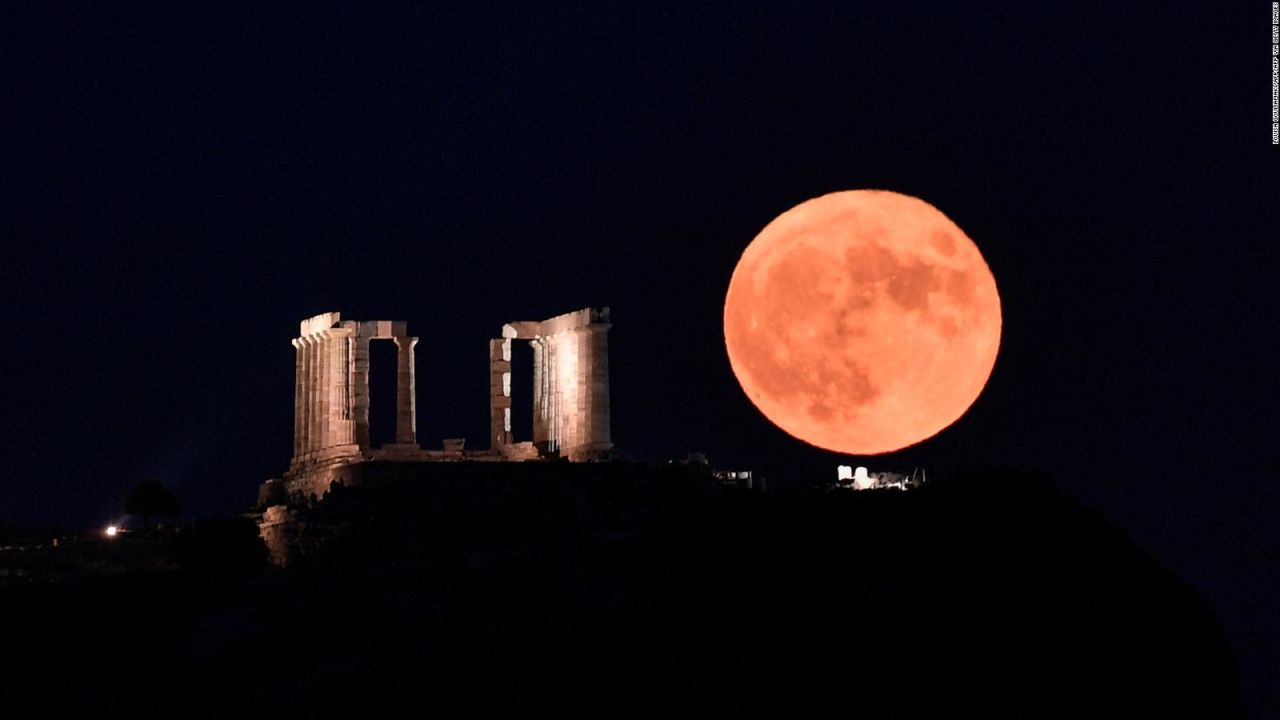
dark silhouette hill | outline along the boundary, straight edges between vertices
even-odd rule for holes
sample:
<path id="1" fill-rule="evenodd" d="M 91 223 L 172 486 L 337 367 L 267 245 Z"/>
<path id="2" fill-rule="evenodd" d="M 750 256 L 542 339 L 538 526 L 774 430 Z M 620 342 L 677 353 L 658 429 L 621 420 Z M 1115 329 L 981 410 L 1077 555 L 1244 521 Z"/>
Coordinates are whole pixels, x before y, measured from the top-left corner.
<path id="1" fill-rule="evenodd" d="M 689 468 L 600 465 L 589 471 L 546 463 L 534 469 L 492 464 L 428 480 L 393 466 L 371 467 L 364 487 L 340 488 L 305 516 L 312 545 L 285 570 L 246 574 L 247 565 L 205 559 L 183 572 L 117 576 L 76 586 L 16 589 L 4 594 L 0 631 L 20 667 L 0 684 L 19 709 L 219 717 L 242 713 L 275 717 L 530 714 L 656 717 L 699 708 L 720 715 L 892 717 L 1238 717 L 1240 710 L 1234 664 L 1224 635 L 1195 591 L 1140 552 L 1099 516 L 1062 495 L 1047 477 L 994 471 L 936 480 L 914 491 L 753 493 L 725 487 Z"/>

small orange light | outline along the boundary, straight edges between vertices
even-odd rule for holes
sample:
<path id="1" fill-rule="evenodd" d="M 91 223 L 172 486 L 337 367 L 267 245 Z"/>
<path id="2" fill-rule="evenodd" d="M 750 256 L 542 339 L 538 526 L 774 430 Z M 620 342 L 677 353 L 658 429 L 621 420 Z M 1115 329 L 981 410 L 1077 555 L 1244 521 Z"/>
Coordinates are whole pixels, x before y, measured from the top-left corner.
<path id="1" fill-rule="evenodd" d="M 106 528 L 105 533 L 108 537 L 115 537 L 118 532 L 118 527 L 114 525 L 111 525 Z"/>

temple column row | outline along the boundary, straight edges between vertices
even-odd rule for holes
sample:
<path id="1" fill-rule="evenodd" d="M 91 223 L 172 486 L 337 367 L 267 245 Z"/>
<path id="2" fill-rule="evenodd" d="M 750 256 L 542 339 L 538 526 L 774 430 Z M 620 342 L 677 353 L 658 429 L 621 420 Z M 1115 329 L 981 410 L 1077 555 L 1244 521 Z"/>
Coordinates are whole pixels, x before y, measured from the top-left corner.
<path id="1" fill-rule="evenodd" d="M 511 339 L 529 340 L 533 352 L 533 420 L 532 425 L 533 443 L 542 454 L 568 454 L 571 458 L 590 459 L 611 448 L 608 353 L 607 332 L 611 327 L 606 309 L 598 312 L 590 309 L 537 323 L 521 321 L 504 325 L 502 338 L 490 340 L 490 402 L 492 447 L 501 447 L 515 442 L 511 432 Z"/>
<path id="2" fill-rule="evenodd" d="M 534 340 L 534 442 L 551 453 L 585 445 L 609 445 L 611 437 L 609 395 L 607 334 L 609 324 L 596 323 Z"/>
<path id="3" fill-rule="evenodd" d="M 370 341 L 383 339 L 395 342 L 397 349 L 396 429 L 393 444 L 402 455 L 407 446 L 417 447 L 415 348 L 419 338 L 407 336 L 403 321 L 341 321 L 337 312 L 307 318 L 300 324 L 300 335 L 292 341 L 295 354 L 294 466 L 347 455 L 356 455 L 371 448 L 369 409 Z"/>
<path id="4" fill-rule="evenodd" d="M 296 351 L 295 372 L 294 458 L 303 461 L 309 455 L 327 448 L 356 444 L 356 438 L 351 395 L 351 334 L 342 328 L 297 338 L 293 342 Z"/>
<path id="5" fill-rule="evenodd" d="M 397 346 L 397 379 L 395 444 L 417 444 L 416 421 L 416 372 L 415 349 L 419 338 L 404 336 L 382 337 L 357 334 L 346 338 L 340 352 L 344 354 L 345 364 L 349 369 L 346 377 L 334 379 L 343 387 L 337 395 L 341 402 L 335 401 L 334 411 L 343 418 L 343 437 L 361 449 L 371 449 L 372 443 L 369 417 L 370 407 L 369 377 L 370 373 L 370 342 L 376 339 L 391 339 Z"/>

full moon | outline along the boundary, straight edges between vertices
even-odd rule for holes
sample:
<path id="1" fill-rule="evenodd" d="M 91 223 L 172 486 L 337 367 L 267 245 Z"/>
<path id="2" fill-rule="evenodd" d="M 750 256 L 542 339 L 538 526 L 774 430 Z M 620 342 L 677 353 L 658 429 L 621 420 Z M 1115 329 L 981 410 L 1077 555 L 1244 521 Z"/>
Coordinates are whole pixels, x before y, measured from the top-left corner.
<path id="1" fill-rule="evenodd" d="M 733 273 L 725 301 L 724 335 L 731 366 L 747 397 L 768 419 L 788 434 L 820 448 L 856 455 L 888 453 L 930 438 L 959 419 L 981 393 L 994 367 L 1001 333 L 1001 308 L 994 278 L 975 244 L 944 214 L 921 199 L 889 191 L 856 190 L 828 194 L 802 203 L 776 218 L 747 246 Z"/>

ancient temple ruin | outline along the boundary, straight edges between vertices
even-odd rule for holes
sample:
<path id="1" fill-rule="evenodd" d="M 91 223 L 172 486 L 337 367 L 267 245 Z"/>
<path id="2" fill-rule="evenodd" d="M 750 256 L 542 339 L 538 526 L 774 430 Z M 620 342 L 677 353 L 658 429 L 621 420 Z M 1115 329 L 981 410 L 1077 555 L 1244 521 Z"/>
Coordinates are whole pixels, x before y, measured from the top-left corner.
<path id="1" fill-rule="evenodd" d="M 344 321 L 338 312 L 323 313 L 302 321 L 295 346 L 294 457 L 284 477 L 264 484 L 260 505 L 319 500 L 333 484 L 355 480 L 362 462 L 405 462 L 508 461 L 554 459 L 585 461 L 607 459 L 611 453 L 607 333 L 610 326 L 608 308 L 587 308 L 541 321 L 520 321 L 504 324 L 500 338 L 490 341 L 490 448 L 469 451 L 461 439 L 445 439 L 441 450 L 424 450 L 418 442 L 414 349 L 418 338 L 408 335 L 405 321 Z M 373 446 L 370 431 L 370 342 L 392 341 L 398 347 L 395 442 Z M 532 388 L 512 388 L 511 341 L 530 341 L 534 355 Z M 518 442 L 512 431 L 512 392 L 530 392 L 533 398 L 533 439 Z"/>
<path id="2" fill-rule="evenodd" d="M 539 322 L 512 322 L 503 326 L 501 338 L 490 340 L 490 419 L 492 448 L 507 457 L 560 456 L 575 460 L 589 460 L 607 454 L 611 448 L 610 428 L 607 331 L 610 327 L 608 307 L 601 310 L 588 308 Z M 530 442 L 516 443 L 512 433 L 511 345 L 513 340 L 528 341 L 533 348 L 533 438 Z"/>
<path id="3" fill-rule="evenodd" d="M 370 342 L 382 339 L 393 341 L 398 347 L 395 443 L 381 446 L 377 455 L 384 456 L 406 451 L 411 455 L 417 450 L 414 351 L 418 338 L 408 336 L 404 321 L 342 321 L 339 312 L 329 312 L 302 321 L 299 336 L 292 341 L 296 351 L 294 449 L 290 472 L 295 475 L 336 460 L 372 457 L 369 422 L 369 392 Z"/>

